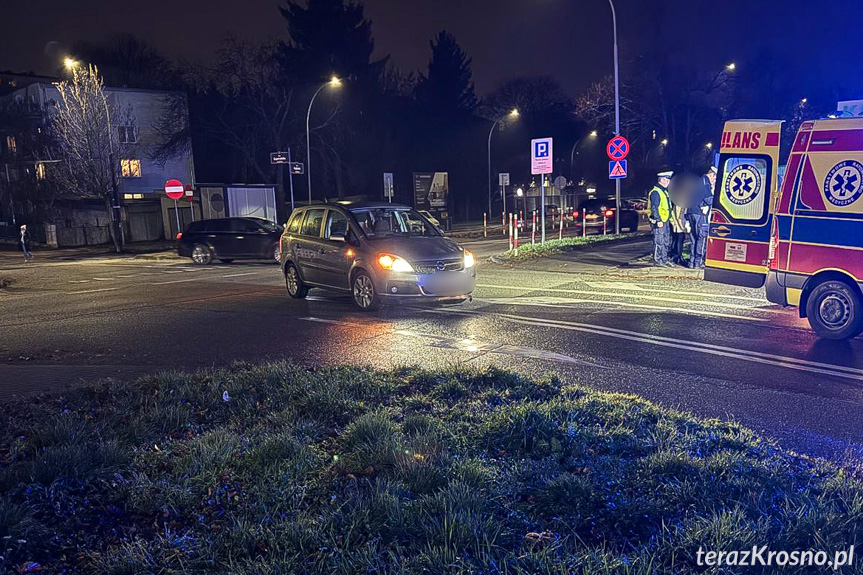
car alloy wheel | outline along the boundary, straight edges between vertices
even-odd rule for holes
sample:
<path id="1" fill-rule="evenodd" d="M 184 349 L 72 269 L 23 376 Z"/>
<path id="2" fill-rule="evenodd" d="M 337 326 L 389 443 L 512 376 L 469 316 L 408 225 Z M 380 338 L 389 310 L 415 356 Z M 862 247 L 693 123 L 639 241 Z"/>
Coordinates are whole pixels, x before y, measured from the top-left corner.
<path id="1" fill-rule="evenodd" d="M 196 244 L 193 248 L 191 258 L 195 264 L 204 265 L 211 263 L 212 259 L 212 253 L 208 246 L 201 244 Z"/>
<path id="2" fill-rule="evenodd" d="M 378 308 L 378 300 L 372 280 L 365 272 L 360 272 L 354 278 L 352 291 L 355 302 L 360 309 L 365 310 L 370 310 Z"/>
<path id="3" fill-rule="evenodd" d="M 296 299 L 304 299 L 308 293 L 309 288 L 304 285 L 295 266 L 292 264 L 287 264 L 285 276 L 286 288 L 290 297 Z"/>

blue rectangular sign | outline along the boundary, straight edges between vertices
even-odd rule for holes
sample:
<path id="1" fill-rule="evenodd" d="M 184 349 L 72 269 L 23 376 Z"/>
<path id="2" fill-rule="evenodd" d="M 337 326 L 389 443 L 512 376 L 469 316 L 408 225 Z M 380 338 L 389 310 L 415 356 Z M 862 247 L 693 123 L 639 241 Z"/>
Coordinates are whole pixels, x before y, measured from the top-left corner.
<path id="1" fill-rule="evenodd" d="M 609 161 L 609 179 L 622 179 L 627 177 L 628 169 L 627 160 L 613 160 Z"/>

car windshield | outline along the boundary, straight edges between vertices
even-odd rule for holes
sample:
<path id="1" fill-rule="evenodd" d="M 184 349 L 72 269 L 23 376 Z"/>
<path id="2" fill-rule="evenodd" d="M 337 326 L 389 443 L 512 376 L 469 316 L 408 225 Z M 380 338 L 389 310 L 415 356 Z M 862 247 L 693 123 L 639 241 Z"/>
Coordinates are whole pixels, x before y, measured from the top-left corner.
<path id="1" fill-rule="evenodd" d="M 374 208 L 358 208 L 349 210 L 368 238 L 377 238 L 393 236 L 440 236 L 441 234 L 436 227 L 432 224 L 416 210 L 408 208 L 372 207 Z"/>

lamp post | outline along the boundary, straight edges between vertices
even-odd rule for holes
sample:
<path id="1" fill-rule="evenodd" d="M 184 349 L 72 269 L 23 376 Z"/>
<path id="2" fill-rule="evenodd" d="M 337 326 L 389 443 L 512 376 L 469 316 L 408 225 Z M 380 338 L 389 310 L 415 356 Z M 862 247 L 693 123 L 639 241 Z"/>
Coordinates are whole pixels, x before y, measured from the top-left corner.
<path id="1" fill-rule="evenodd" d="M 570 174 L 570 180 L 575 182 L 574 169 L 574 156 L 578 148 L 585 138 L 583 137 L 577 140 L 573 146 L 571 151 Z M 598 136 L 597 130 L 592 130 L 588 136 L 593 139 Z"/>
<path id="2" fill-rule="evenodd" d="M 493 123 L 489 132 L 488 141 L 488 214 L 491 215 L 492 207 L 492 180 L 491 157 L 491 144 L 492 136 L 499 123 L 504 119 L 502 118 L 497 118 Z M 518 117 L 519 113 L 518 109 L 512 109 L 507 116 L 508 117 L 514 119 Z"/>
<path id="3" fill-rule="evenodd" d="M 307 158 L 306 163 L 306 171 L 308 180 L 308 200 L 310 205 L 312 200 L 311 181 L 311 171 L 310 166 L 311 162 L 310 147 L 310 116 L 313 104 L 318 94 L 326 87 L 336 88 L 341 86 L 341 80 L 336 76 L 332 76 L 328 82 L 322 84 L 315 92 L 311 98 L 307 112 L 306 121 Z"/>

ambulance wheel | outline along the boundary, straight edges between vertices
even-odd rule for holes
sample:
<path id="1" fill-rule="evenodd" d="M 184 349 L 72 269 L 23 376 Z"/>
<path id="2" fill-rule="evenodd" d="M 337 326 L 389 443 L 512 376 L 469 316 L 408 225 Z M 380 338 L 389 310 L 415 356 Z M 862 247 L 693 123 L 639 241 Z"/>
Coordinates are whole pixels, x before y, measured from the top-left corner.
<path id="1" fill-rule="evenodd" d="M 813 330 L 822 338 L 838 340 L 853 338 L 863 332 L 863 304 L 860 297 L 855 290 L 844 282 L 833 280 L 828 280 L 816 286 L 809 295 L 806 308 L 807 317 Z"/>
<path id="2" fill-rule="evenodd" d="M 294 299 L 304 299 L 308 294 L 310 288 L 303 284 L 296 267 L 292 263 L 288 263 L 285 272 L 286 288 L 289 296 Z"/>

